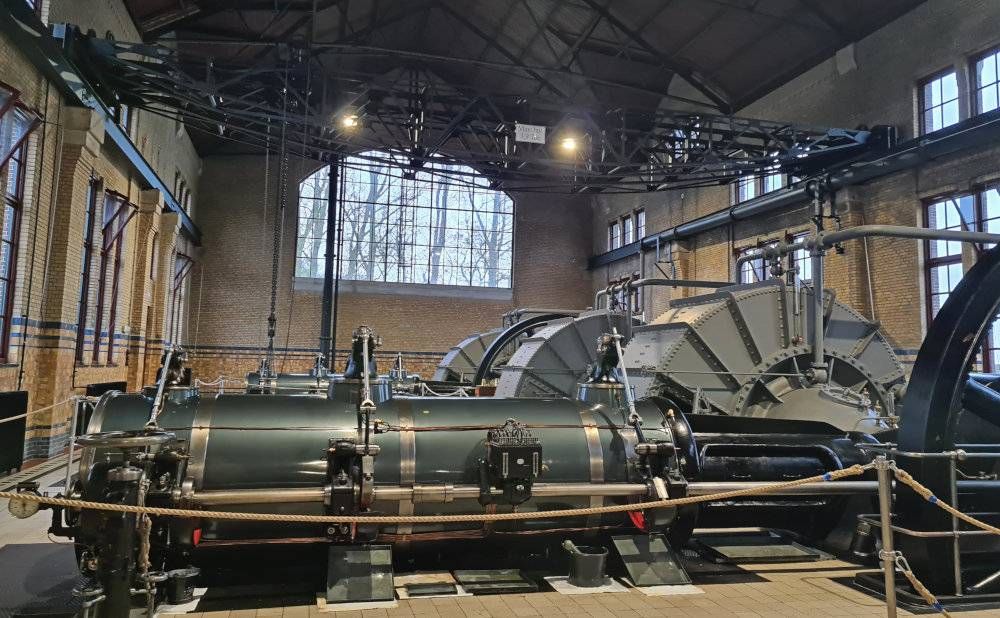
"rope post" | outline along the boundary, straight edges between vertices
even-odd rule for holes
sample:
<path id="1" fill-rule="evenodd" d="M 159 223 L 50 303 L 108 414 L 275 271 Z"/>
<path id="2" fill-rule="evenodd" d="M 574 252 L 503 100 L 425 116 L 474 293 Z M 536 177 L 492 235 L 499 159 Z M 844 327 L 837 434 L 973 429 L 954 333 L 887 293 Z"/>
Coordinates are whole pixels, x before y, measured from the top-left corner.
<path id="1" fill-rule="evenodd" d="M 874 465 L 877 475 L 882 548 L 880 554 L 883 567 L 886 605 L 888 618 L 897 618 L 897 608 L 895 574 L 895 555 L 891 517 L 891 468 L 889 460 L 882 454 L 875 458 Z"/>
<path id="2" fill-rule="evenodd" d="M 77 423 L 79 410 L 83 402 L 82 398 L 74 397 L 70 399 L 72 407 L 72 414 L 70 423 L 67 450 L 67 457 L 65 481 L 64 487 L 67 496 L 70 495 L 71 487 L 71 479 L 72 475 Z"/>

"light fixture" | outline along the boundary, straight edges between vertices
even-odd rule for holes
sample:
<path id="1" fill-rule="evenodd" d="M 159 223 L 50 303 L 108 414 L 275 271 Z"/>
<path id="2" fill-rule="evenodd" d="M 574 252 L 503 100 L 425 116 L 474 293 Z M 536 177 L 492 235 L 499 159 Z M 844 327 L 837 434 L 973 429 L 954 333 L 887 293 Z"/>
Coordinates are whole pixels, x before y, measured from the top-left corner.
<path id="1" fill-rule="evenodd" d="M 560 141 L 560 146 L 563 151 L 569 153 L 576 152 L 579 146 L 578 139 L 572 136 L 564 136 Z"/>
<path id="2" fill-rule="evenodd" d="M 346 129 L 353 129 L 359 125 L 359 119 L 357 115 L 351 114 L 350 115 L 346 115 L 341 118 L 341 126 Z"/>

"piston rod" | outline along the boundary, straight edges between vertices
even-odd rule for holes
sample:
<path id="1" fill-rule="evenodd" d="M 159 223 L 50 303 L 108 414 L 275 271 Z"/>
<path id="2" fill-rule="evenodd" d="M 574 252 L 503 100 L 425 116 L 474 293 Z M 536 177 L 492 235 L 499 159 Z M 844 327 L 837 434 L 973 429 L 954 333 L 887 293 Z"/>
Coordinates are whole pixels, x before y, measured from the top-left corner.
<path id="1" fill-rule="evenodd" d="M 301 503 L 324 502 L 326 492 L 320 487 L 307 488 L 286 488 L 243 490 L 214 490 L 198 491 L 188 498 L 196 504 L 207 506 L 251 504 Z M 406 501 L 423 502 L 448 502 L 458 499 L 478 499 L 480 492 L 479 485 L 464 485 L 430 484 L 411 487 L 395 486 L 375 486 L 375 501 L 390 502 Z M 579 483 L 537 483 L 532 486 L 532 497 L 643 497 L 648 495 L 648 488 L 645 484 L 633 483 L 613 483 L 601 484 Z M 877 483 L 873 481 L 839 481 L 812 483 L 782 490 L 772 495 L 830 495 L 875 494 L 877 490 Z M 687 496 L 703 496 L 738 490 L 762 489 L 772 484 L 767 482 L 692 482 L 687 485 Z M 499 495 L 501 490 L 494 489 L 493 493 Z"/>

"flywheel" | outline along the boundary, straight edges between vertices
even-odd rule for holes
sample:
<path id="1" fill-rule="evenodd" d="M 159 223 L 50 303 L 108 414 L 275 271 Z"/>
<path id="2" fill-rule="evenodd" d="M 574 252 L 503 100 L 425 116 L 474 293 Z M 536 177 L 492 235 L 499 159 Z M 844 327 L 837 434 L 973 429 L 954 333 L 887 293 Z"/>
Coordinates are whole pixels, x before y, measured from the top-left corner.
<path id="1" fill-rule="evenodd" d="M 496 397 L 565 397 L 575 395 L 578 383 L 585 379 L 589 366 L 597 360 L 597 340 L 602 334 L 610 333 L 613 327 L 626 336 L 627 317 L 624 313 L 596 310 L 584 313 L 575 318 L 566 318 L 552 322 L 523 341 L 518 349 L 502 368 L 497 387 Z"/>
<path id="2" fill-rule="evenodd" d="M 844 431 L 877 431 L 888 427 L 886 420 L 894 416 L 895 385 L 903 381 L 904 370 L 878 325 L 838 301 L 828 289 L 825 294 L 825 329 L 824 354 L 829 380 L 813 380 L 812 367 L 813 289 L 809 287 L 792 288 L 775 278 L 761 283 L 728 287 L 713 293 L 672 302 L 670 309 L 647 326 L 637 328 L 625 352 L 625 364 L 637 396 L 662 396 L 686 404 L 691 412 L 825 422 Z"/>

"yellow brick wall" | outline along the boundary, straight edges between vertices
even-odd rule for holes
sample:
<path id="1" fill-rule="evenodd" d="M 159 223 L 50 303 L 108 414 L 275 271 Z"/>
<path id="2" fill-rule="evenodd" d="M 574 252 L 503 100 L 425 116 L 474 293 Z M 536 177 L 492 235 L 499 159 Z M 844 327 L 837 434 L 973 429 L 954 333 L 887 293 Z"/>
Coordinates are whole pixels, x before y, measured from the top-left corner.
<path id="1" fill-rule="evenodd" d="M 5 36 L 0 35 L 0 80 L 21 92 L 21 101 L 38 113 L 44 121 L 28 139 L 25 197 L 19 237 L 14 292 L 14 325 L 6 364 L 0 366 L 0 390 L 26 390 L 29 394 L 29 411 L 46 407 L 85 391 L 87 384 L 124 381 L 133 389 L 147 382 L 155 370 L 145 358 L 148 353 L 158 363 L 162 338 L 165 295 L 159 294 L 173 277 L 172 255 L 176 241 L 177 216 L 161 215 L 163 199 L 156 191 L 149 197 L 157 204 L 129 222 L 124 239 L 114 335 L 115 355 L 109 364 L 102 351 L 99 363 L 92 363 L 88 352 L 82 365 L 74 362 L 88 184 L 92 175 L 103 178 L 103 188 L 119 192 L 138 205 L 143 200 L 143 181 L 109 140 L 103 141 L 103 121 L 88 110 L 70 105 L 30 62 Z M 201 164 L 183 127 L 168 119 L 163 119 L 140 112 L 131 132 L 138 148 L 169 187 L 179 170 L 195 192 Z M 138 39 L 121 0 L 97 0 L 85 3 L 74 0 L 50 0 L 44 13 L 51 22 L 72 22 L 128 40 Z M 27 456 L 46 456 L 64 447 L 70 409 L 65 404 L 28 418 Z M 149 274 L 152 235 L 169 238 L 170 245 L 162 247 L 157 274 Z M 92 274 L 89 325 L 93 326 L 99 261 L 95 252 Z M 101 210 L 98 206 L 95 245 L 100 246 Z M 106 331 L 110 310 L 108 305 L 103 322 Z"/>
<path id="2" fill-rule="evenodd" d="M 970 57 L 1000 44 L 1000 36 L 993 24 L 1000 20 L 1000 4 L 975 0 L 930 0 L 856 44 L 852 49 L 858 67 L 842 74 L 832 57 L 742 110 L 737 115 L 820 126 L 849 128 L 887 124 L 896 127 L 903 139 L 915 136 L 915 86 L 919 80 L 947 66 L 954 66 L 967 86 Z M 864 241 L 846 242 L 844 255 L 831 254 L 827 259 L 827 286 L 835 290 L 839 299 L 880 322 L 903 361 L 911 361 L 925 331 L 923 244 L 911 240 L 870 239 L 866 256 Z M 967 191 L 1000 178 L 1000 146 L 928 163 L 920 168 L 839 192 L 835 197 L 844 227 L 866 224 L 920 225 L 924 201 L 954 191 Z M 793 211 L 739 222 L 685 241 L 687 252 L 679 262 L 679 276 L 696 279 L 727 280 L 734 278 L 735 252 L 763 240 L 810 229 L 811 207 L 805 205 Z M 646 208 L 648 235 L 732 206 L 731 187 L 725 186 L 633 196 L 602 196 L 594 199 L 594 253 L 606 252 L 608 223 L 636 209 Z M 594 270 L 594 289 L 604 288 L 608 280 L 640 269 L 637 257 Z M 663 312 L 671 295 L 691 295 L 692 291 L 651 288 L 647 293 L 645 309 L 651 318 Z M 647 276 L 661 276 L 651 251 L 644 257 Z M 968 91 L 961 100 L 969 101 Z"/>

